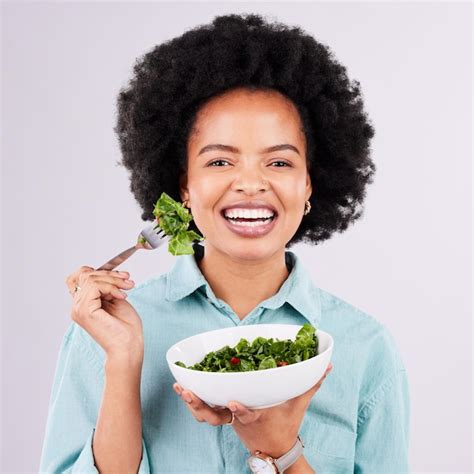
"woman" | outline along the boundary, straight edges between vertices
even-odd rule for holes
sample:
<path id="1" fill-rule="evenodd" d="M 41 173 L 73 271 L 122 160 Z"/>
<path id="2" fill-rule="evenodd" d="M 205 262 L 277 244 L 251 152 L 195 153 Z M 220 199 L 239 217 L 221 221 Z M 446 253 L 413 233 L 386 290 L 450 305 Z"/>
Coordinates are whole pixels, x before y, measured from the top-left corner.
<path id="1" fill-rule="evenodd" d="M 194 244 L 195 255 L 179 256 L 170 272 L 150 279 L 134 288 L 128 273 L 98 271 L 84 266 L 68 277 L 67 284 L 73 296 L 72 322 L 62 342 L 53 386 L 41 463 L 42 472 L 165 472 L 250 473 L 246 460 L 257 449 L 277 459 L 298 445 L 298 433 L 305 447 L 284 473 L 408 472 L 409 399 L 406 372 L 392 336 L 382 324 L 345 301 L 315 286 L 300 259 L 287 248 L 299 241 L 317 244 L 361 217 L 360 205 L 375 168 L 369 157 L 369 142 L 375 133 L 364 112 L 358 83 L 352 83 L 329 49 L 299 29 L 267 23 L 259 15 L 227 15 L 154 48 L 136 64 L 130 87 L 120 92 L 117 130 L 125 165 L 131 172 L 131 189 L 143 210 L 142 219 L 153 220 L 153 206 L 162 191 L 184 202 L 193 214 L 192 229 L 205 235 L 204 245 Z M 174 381 L 164 359 L 166 350 L 178 340 L 208 330 L 247 324 L 308 322 L 334 336 L 334 371 L 321 386 L 331 367 L 317 384 L 304 394 L 278 406 L 259 410 L 250 410 L 236 400 L 225 407 L 212 408 Z"/>

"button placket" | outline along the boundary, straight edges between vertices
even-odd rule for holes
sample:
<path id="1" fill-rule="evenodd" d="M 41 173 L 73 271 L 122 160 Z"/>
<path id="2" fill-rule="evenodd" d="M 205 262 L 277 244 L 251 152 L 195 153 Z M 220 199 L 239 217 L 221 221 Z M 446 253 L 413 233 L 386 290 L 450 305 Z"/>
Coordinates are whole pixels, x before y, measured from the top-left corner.
<path id="1" fill-rule="evenodd" d="M 258 320 L 259 320 L 265 308 L 264 308 L 260 306 L 256 308 L 255 308 L 242 320 L 240 321 L 242 326 L 243 325 L 258 324 Z"/>

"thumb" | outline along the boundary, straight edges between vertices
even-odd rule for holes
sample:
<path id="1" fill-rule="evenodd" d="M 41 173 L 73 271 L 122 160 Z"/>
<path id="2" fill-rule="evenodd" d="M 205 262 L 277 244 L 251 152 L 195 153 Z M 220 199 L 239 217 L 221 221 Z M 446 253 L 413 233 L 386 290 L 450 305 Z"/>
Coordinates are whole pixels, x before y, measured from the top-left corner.
<path id="1" fill-rule="evenodd" d="M 255 421 L 259 418 L 260 414 L 258 410 L 252 410 L 239 403 L 240 402 L 232 401 L 228 403 L 228 408 L 235 414 L 235 418 L 240 422 L 244 424 L 251 423 Z"/>
<path id="2" fill-rule="evenodd" d="M 323 383 L 327 376 L 332 370 L 333 366 L 331 362 L 329 362 L 328 366 L 324 374 L 323 375 L 314 386 L 310 388 L 309 392 L 312 392 L 312 395 L 317 392 Z"/>
<path id="3" fill-rule="evenodd" d="M 331 371 L 333 367 L 331 361 L 322 377 L 318 380 L 318 382 L 305 392 L 301 395 L 295 398 L 309 404 L 311 399 L 319 389 L 323 383 L 327 376 Z"/>

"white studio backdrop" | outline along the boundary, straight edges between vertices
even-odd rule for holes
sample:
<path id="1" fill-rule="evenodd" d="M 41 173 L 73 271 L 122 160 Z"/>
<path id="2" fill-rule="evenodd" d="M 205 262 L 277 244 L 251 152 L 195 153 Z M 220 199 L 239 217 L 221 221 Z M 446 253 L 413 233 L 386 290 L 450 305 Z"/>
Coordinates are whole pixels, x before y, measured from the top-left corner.
<path id="1" fill-rule="evenodd" d="M 411 396 L 411 467 L 415 473 L 467 473 L 472 471 L 472 394 L 471 251 L 472 3 L 425 2 L 242 3 L 4 2 L 2 6 L 2 178 L 3 182 L 2 299 L 2 472 L 21 473 L 38 471 L 50 393 L 60 342 L 70 320 L 71 299 L 63 280 L 82 264 L 97 267 L 134 242 L 143 225 L 140 210 L 131 193 L 125 169 L 114 164 L 121 157 L 114 132 L 116 95 L 130 77 L 135 59 L 156 45 L 222 13 L 260 12 L 286 24 L 298 25 L 329 46 L 348 70 L 349 76 L 360 81 L 368 112 L 376 130 L 372 152 L 377 168 L 373 185 L 369 185 L 363 217 L 345 232 L 316 247 L 300 244 L 291 249 L 301 255 L 318 286 L 352 303 L 384 323 L 394 335 L 408 372 Z M 155 252 L 140 251 L 122 266 L 137 283 L 170 269 L 175 259 L 162 248 Z"/>

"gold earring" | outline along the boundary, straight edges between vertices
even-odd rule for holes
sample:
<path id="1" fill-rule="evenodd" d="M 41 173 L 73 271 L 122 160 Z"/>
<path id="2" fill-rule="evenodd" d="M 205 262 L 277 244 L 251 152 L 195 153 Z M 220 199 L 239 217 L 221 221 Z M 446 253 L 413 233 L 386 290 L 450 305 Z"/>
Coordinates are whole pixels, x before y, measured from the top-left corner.
<path id="1" fill-rule="evenodd" d="M 188 200 L 184 200 L 182 203 L 185 208 L 187 208 L 187 206 Z"/>
<path id="2" fill-rule="evenodd" d="M 306 215 L 310 212 L 311 206 L 310 202 L 309 201 L 308 199 L 305 203 L 305 206 L 304 215 Z"/>

